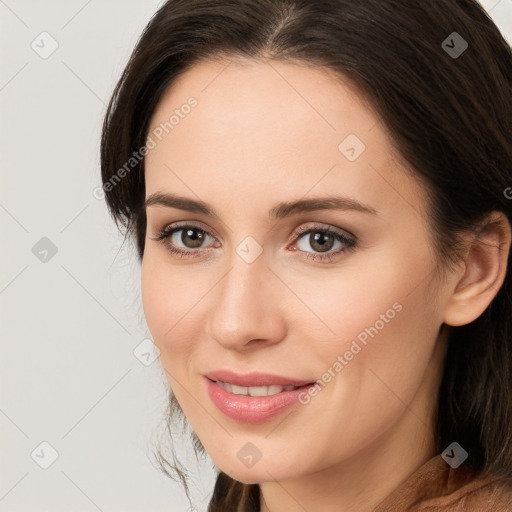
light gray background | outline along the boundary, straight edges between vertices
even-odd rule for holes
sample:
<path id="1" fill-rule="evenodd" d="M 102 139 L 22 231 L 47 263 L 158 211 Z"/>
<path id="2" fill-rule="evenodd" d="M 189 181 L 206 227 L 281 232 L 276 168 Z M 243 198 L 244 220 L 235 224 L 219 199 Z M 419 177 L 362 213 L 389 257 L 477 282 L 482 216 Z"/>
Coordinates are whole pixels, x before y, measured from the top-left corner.
<path id="1" fill-rule="evenodd" d="M 0 285 L 2 339 L 0 365 L 0 512 L 188 511 L 189 505 L 181 486 L 167 479 L 151 464 L 152 450 L 163 430 L 162 421 L 167 399 L 167 385 L 158 358 L 149 366 L 146 345 L 150 334 L 144 321 L 139 290 L 139 269 L 133 245 L 124 244 L 108 214 L 104 202 L 93 197 L 93 189 L 100 185 L 99 162 L 99 137 L 105 106 L 142 29 L 163 1 L 149 0 L 0 0 L 0 46 L 2 54 L 0 81 L 0 139 L 2 259 Z M 204 512 L 213 484 L 213 471 L 204 463 L 194 472 L 193 509 Z M 512 0 L 490 0 L 482 2 L 506 37 L 512 43 Z M 40 33 L 47 31 L 58 43 L 57 51 L 44 60 L 31 46 L 33 41 L 47 51 L 52 41 Z M 44 247 L 33 252 L 34 246 L 45 236 L 57 247 L 56 255 L 44 254 Z M 40 443 L 47 442 L 58 452 L 58 457 L 47 470 L 39 467 L 51 461 L 51 449 Z M 192 461 L 190 452 L 182 452 Z"/>

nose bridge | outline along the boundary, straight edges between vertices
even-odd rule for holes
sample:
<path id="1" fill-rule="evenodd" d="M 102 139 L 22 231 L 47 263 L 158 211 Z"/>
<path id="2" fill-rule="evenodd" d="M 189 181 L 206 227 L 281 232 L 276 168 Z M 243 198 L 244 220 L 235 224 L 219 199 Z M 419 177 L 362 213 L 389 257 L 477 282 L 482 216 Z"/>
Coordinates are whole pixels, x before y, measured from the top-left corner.
<path id="1" fill-rule="evenodd" d="M 219 343 L 232 348 L 241 347 L 255 339 L 262 340 L 271 340 L 277 338 L 279 333 L 274 329 L 282 324 L 277 317 L 279 313 L 279 309 L 275 303 L 275 295 L 272 290 L 272 274 L 267 267 L 267 262 L 262 252 L 255 256 L 255 247 L 251 241 L 240 243 L 231 257 L 229 270 L 216 288 L 214 300 L 215 304 L 209 320 L 210 331 L 209 335 Z"/>
<path id="2" fill-rule="evenodd" d="M 227 276 L 222 291 L 222 296 L 232 302 L 238 303 L 238 307 L 250 306 L 253 301 L 252 299 L 256 297 L 264 284 L 263 274 L 268 272 L 261 257 L 257 262 L 248 263 L 244 261 L 238 256 L 234 256 L 232 260 L 231 270 Z"/>

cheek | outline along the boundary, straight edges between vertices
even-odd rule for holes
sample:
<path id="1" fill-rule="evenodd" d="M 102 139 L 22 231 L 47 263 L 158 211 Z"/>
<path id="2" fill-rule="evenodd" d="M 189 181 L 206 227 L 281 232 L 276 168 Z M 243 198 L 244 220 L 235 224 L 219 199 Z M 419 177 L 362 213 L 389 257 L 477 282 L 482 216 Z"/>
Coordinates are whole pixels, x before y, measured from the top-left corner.
<path id="1" fill-rule="evenodd" d="M 428 300 L 429 277 L 434 265 L 430 252 L 419 249 L 409 249 L 407 258 L 398 246 L 386 253 L 382 251 L 377 257 L 361 258 L 357 264 L 349 264 L 336 276 L 329 276 L 320 281 L 313 281 L 305 276 L 296 281 L 296 289 L 308 289 L 308 304 L 313 311 L 317 312 L 324 326 L 315 320 L 322 334 L 312 341 L 311 336 L 306 344 L 301 341 L 300 354 L 310 353 L 309 361 L 314 362 L 320 378 L 334 383 L 324 396 L 334 392 L 345 396 L 344 401 L 351 402 L 356 395 L 358 399 L 352 405 L 362 412 L 365 408 L 370 418 L 377 407 L 388 407 L 390 402 L 395 402 L 399 409 L 400 403 L 387 387 L 396 391 L 404 400 L 411 399 L 420 384 L 434 350 L 441 321 L 441 315 L 436 301 Z"/>
<path id="2" fill-rule="evenodd" d="M 316 272 L 291 274 L 286 278 L 294 284 L 294 290 L 303 298 L 311 313 L 304 309 L 300 325 L 314 326 L 322 341 L 313 346 L 330 356 L 349 350 L 352 341 L 357 338 L 364 347 L 364 342 L 377 338 L 386 338 L 386 332 L 395 339 L 389 343 L 388 350 L 401 349 L 402 342 L 410 346 L 409 338 L 425 332 L 424 324 L 432 324 L 438 315 L 435 302 L 425 300 L 428 277 L 434 266 L 430 251 L 418 247 L 412 248 L 405 244 L 397 243 L 378 250 L 367 251 L 346 260 L 339 268 L 323 273 Z M 404 337 L 397 336 L 399 331 L 404 333 Z"/>
<path id="3" fill-rule="evenodd" d="M 179 268 L 173 267 L 155 251 L 147 250 L 144 255 L 141 271 L 141 294 L 144 313 L 146 321 L 155 343 L 160 350 L 162 363 L 167 369 L 171 362 L 178 359 L 168 357 L 171 351 L 174 357 L 185 351 L 190 351 L 192 347 L 190 340 L 194 338 L 193 330 L 198 328 L 198 323 L 193 321 L 193 309 L 207 289 L 201 292 L 203 287 Z M 188 333 L 187 337 L 182 336 L 183 331 Z"/>
<path id="4" fill-rule="evenodd" d="M 405 400 L 411 399 L 420 385 L 435 347 L 439 327 L 442 322 L 437 302 L 429 299 L 429 277 L 434 264 L 429 251 L 411 250 L 408 258 L 398 252 L 379 255 L 378 261 L 364 261 L 363 268 L 351 268 L 334 284 L 327 281 L 310 296 L 312 308 L 322 312 L 322 319 L 336 334 L 322 337 L 323 341 L 315 345 L 317 354 L 321 354 L 324 370 L 344 377 L 336 378 L 331 391 L 343 394 L 350 392 L 354 395 L 345 397 L 348 403 L 357 396 L 353 407 L 368 413 L 371 418 L 377 408 L 388 408 L 390 403 L 395 403 L 400 409 L 400 403 L 389 389 L 390 388 Z M 341 291 L 339 283 L 344 283 Z"/>

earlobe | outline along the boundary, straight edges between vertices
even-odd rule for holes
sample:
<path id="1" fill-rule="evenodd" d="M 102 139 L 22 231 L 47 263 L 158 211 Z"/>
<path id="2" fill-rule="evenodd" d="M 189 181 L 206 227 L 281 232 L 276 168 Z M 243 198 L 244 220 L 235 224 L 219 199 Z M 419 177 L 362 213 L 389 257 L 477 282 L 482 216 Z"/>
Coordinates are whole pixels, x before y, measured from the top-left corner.
<path id="1" fill-rule="evenodd" d="M 455 287 L 445 307 L 444 323 L 453 326 L 465 325 L 473 321 L 482 314 L 497 294 L 505 279 L 511 242 L 511 227 L 506 215 L 501 212 L 493 212 L 486 219 L 477 235 L 473 234 L 468 238 L 468 247 L 464 263 L 464 270 Z"/>

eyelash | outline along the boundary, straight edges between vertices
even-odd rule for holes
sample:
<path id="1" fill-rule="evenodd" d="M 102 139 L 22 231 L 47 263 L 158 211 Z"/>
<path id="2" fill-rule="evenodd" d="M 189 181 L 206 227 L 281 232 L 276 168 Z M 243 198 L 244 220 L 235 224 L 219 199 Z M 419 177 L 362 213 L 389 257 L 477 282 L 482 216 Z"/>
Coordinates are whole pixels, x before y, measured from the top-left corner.
<path id="1" fill-rule="evenodd" d="M 313 233 L 319 233 L 331 235 L 338 241 L 346 246 L 333 252 L 321 253 L 312 253 L 308 251 L 302 251 L 297 249 L 298 252 L 302 253 L 304 258 L 309 259 L 332 262 L 332 257 L 353 250 L 356 245 L 356 240 L 349 238 L 340 232 L 330 228 L 313 227 L 304 228 L 298 228 L 295 234 L 295 238 L 302 239 L 308 234 Z M 208 231 L 193 224 L 184 223 L 182 224 L 176 224 L 166 227 L 159 232 L 156 237 L 151 239 L 158 242 L 163 241 L 168 251 L 181 257 L 201 257 L 201 249 L 191 249 L 187 250 L 179 248 L 167 241 L 174 233 L 188 229 L 196 230 L 203 233 L 215 239 Z"/>

